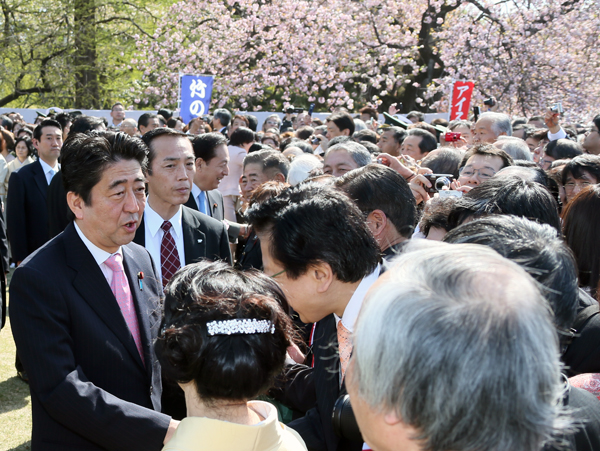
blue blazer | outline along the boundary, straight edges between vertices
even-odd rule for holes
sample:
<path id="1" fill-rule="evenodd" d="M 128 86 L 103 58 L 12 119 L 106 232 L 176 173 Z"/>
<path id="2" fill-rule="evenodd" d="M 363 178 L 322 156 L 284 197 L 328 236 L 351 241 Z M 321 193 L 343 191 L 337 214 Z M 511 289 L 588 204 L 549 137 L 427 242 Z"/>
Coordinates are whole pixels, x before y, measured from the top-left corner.
<path id="1" fill-rule="evenodd" d="M 132 243 L 122 247 L 125 267 L 137 313 L 144 354 L 144 364 L 114 296 L 100 268 L 71 223 L 63 232 L 28 258 L 15 271 L 10 286 L 10 312 L 12 329 L 22 363 L 29 376 L 33 415 L 32 450 L 90 449 L 95 450 L 160 450 L 171 418 L 160 413 L 161 386 L 160 367 L 153 351 L 153 342 L 157 335 L 162 313 L 162 291 L 154 273 L 151 258 L 145 249 Z M 138 275 L 144 273 L 143 290 L 139 288 Z"/>

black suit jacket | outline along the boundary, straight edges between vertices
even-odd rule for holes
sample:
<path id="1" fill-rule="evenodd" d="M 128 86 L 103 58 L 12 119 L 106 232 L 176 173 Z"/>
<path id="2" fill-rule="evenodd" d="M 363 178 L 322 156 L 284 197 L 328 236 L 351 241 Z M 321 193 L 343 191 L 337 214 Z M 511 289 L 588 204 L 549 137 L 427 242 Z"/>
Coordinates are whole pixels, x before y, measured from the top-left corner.
<path id="1" fill-rule="evenodd" d="M 252 231 L 247 239 L 242 252 L 236 264 L 236 269 L 246 270 L 254 268 L 263 271 L 262 254 L 260 245 L 260 241 L 256 234 Z"/>
<path id="2" fill-rule="evenodd" d="M 10 287 L 12 329 L 22 362 L 29 376 L 33 417 L 32 450 L 88 449 L 93 450 L 160 450 L 170 421 L 170 416 L 159 413 L 161 392 L 160 368 L 153 349 L 162 314 L 162 291 L 154 273 L 152 261 L 146 250 L 134 244 L 122 246 L 125 268 L 136 309 L 144 354 L 145 366 L 116 300 L 99 266 L 71 224 L 65 231 L 29 257 L 14 273 Z M 137 276 L 140 271 L 144 273 L 143 291 L 139 287 Z"/>
<path id="3" fill-rule="evenodd" d="M 224 220 L 224 211 L 223 196 L 219 191 L 215 189 L 216 190 L 206 191 L 210 210 L 210 216 L 215 219 L 222 221 Z M 229 240 L 230 242 L 235 243 L 239 235 L 240 227 L 231 223 L 227 229 Z M 198 204 L 191 193 L 189 199 L 184 205 L 189 208 L 198 211 Z"/>
<path id="4" fill-rule="evenodd" d="M 7 202 L 7 225 L 9 241 L 11 246 L 12 257 L 14 261 L 21 261 L 49 240 L 49 235 L 47 207 L 46 203 L 48 188 L 48 183 L 39 160 L 31 164 L 24 166 L 18 172 L 13 172 L 10 178 Z"/>
<path id="5" fill-rule="evenodd" d="M 227 232 L 224 224 L 202 213 L 195 211 L 183 206 L 182 209 L 182 223 L 184 243 L 185 261 L 185 265 L 197 262 L 201 259 L 206 258 L 213 260 L 224 260 L 231 264 L 232 259 L 227 237 Z M 145 223 L 143 218 L 141 223 L 137 230 L 133 241 L 141 246 L 145 246 Z"/>
<path id="6" fill-rule="evenodd" d="M 301 409 L 306 400 L 317 403 L 312 409 L 308 410 L 305 416 L 291 422 L 287 425 L 296 430 L 302 437 L 309 451 L 361 451 L 363 443 L 351 441 L 337 437 L 333 430 L 332 421 L 332 415 L 334 404 L 339 397 L 347 393 L 345 383 L 339 384 L 339 362 L 337 332 L 335 317 L 331 314 L 317 323 L 313 344 L 314 362 L 314 369 L 301 365 L 297 365 L 288 373 L 293 379 L 290 383 L 287 395 L 296 398 L 301 404 L 294 406 Z M 289 394 L 289 390 L 298 392 Z"/>
<path id="7" fill-rule="evenodd" d="M 52 238 L 56 236 L 60 233 L 72 222 L 73 216 L 68 206 L 66 198 L 66 194 L 62 180 L 62 173 L 58 172 L 53 178 L 48 188 L 47 199 L 48 218 L 49 228 L 49 237 Z"/>

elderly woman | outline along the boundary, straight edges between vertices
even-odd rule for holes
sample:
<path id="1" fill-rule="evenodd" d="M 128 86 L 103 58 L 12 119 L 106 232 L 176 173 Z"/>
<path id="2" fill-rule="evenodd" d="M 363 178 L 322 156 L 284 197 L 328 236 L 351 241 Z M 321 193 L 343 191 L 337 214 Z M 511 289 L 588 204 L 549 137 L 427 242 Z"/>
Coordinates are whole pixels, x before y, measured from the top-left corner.
<path id="1" fill-rule="evenodd" d="M 291 320 L 285 311 L 287 307 L 285 299 L 275 283 L 263 274 L 253 271 L 242 273 L 221 262 L 205 262 L 189 265 L 177 272 L 166 287 L 165 313 L 161 331 L 156 344 L 156 352 L 166 376 L 177 381 L 185 392 L 187 415 L 181 422 L 173 437 L 162 450 L 173 451 L 193 450 L 278 451 L 300 451 L 307 449 L 298 434 L 278 421 L 276 408 L 269 403 L 251 400 L 266 392 L 283 366 L 292 331 Z"/>

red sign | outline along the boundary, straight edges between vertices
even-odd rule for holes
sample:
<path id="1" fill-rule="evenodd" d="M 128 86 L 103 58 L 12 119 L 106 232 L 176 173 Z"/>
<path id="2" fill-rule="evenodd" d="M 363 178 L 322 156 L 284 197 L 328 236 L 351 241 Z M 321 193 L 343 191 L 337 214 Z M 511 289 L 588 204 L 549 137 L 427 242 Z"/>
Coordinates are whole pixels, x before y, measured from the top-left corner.
<path id="1" fill-rule="evenodd" d="M 453 86 L 452 99 L 452 103 L 450 113 L 450 120 L 468 120 L 471 98 L 474 87 L 474 82 L 470 81 L 456 81 Z"/>

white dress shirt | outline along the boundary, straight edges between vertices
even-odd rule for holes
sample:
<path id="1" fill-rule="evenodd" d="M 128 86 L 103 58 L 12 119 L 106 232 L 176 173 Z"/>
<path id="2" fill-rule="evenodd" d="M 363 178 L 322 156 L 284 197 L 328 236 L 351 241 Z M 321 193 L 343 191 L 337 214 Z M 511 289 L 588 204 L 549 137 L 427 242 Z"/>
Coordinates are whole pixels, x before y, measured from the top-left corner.
<path id="1" fill-rule="evenodd" d="M 162 279 L 161 250 L 161 243 L 165 232 L 161 229 L 164 219 L 153 210 L 148 201 L 144 211 L 145 239 L 145 247 L 148 251 L 153 259 L 157 275 Z M 172 227 L 170 231 L 175 241 L 181 267 L 185 265 L 185 258 L 183 234 L 182 223 L 182 208 L 180 206 L 176 214 L 170 220 Z"/>
<path id="2" fill-rule="evenodd" d="M 365 297 L 367 292 L 379 277 L 381 270 L 381 266 L 379 263 L 374 271 L 370 274 L 363 278 L 353 294 L 344 311 L 342 318 L 339 317 L 334 313 L 336 321 L 336 327 L 340 320 L 345 328 L 352 332 Z"/>
<path id="3" fill-rule="evenodd" d="M 45 176 L 48 184 L 49 185 L 54 175 L 60 170 L 60 166 L 57 162 L 53 168 L 41 159 L 39 159 L 40 162 Z"/>
<path id="4" fill-rule="evenodd" d="M 111 285 L 113 276 L 113 272 L 104 262 L 113 255 L 118 254 L 123 256 L 121 247 L 113 254 L 111 254 L 101 249 L 94 244 L 87 238 L 79 227 L 75 221 L 75 228 L 79 236 L 82 240 L 87 249 L 89 250 L 93 257 L 96 262 L 99 266 L 108 283 L 109 287 Z"/>

